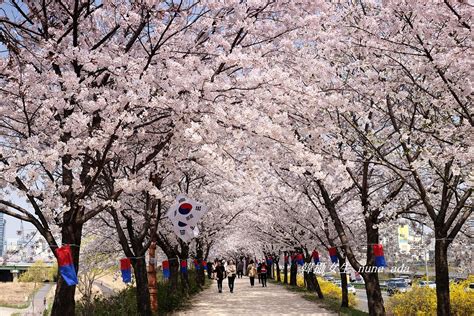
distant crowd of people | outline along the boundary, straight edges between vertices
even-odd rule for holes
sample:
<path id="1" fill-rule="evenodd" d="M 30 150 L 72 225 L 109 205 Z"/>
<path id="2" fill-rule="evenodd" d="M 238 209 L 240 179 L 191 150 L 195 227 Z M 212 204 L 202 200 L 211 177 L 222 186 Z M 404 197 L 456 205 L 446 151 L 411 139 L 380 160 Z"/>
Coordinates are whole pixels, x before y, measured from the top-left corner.
<path id="1" fill-rule="evenodd" d="M 248 276 L 250 280 L 250 286 L 254 287 L 255 283 L 255 279 L 257 276 L 259 284 L 263 287 L 267 287 L 267 274 L 269 271 L 270 267 L 268 267 L 265 261 L 255 263 L 254 260 L 250 260 L 244 268 L 244 263 L 241 259 L 235 264 L 234 260 L 227 261 L 223 259 L 215 259 L 213 263 L 208 263 L 207 269 L 209 278 L 217 280 L 218 293 L 222 293 L 223 280 L 227 277 L 230 293 L 234 292 L 235 278 L 242 278 L 244 274 Z"/>

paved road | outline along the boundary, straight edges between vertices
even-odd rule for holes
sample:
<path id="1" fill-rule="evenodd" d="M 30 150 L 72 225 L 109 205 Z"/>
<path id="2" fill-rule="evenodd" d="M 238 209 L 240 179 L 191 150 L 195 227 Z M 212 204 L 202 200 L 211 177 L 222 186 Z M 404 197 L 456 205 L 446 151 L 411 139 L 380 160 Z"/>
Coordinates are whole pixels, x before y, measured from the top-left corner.
<path id="1" fill-rule="evenodd" d="M 47 306 L 44 303 L 44 299 L 47 295 L 53 284 L 45 284 L 42 288 L 37 291 L 29 307 L 21 314 L 25 316 L 27 315 L 29 316 L 36 315 L 42 315 L 44 310 Z"/>
<path id="2" fill-rule="evenodd" d="M 358 304 L 357 308 L 362 311 L 367 312 L 368 312 L 368 302 L 366 293 L 365 289 L 356 289 L 356 294 L 358 302 Z M 387 301 L 389 297 L 388 296 L 385 291 L 382 291 L 382 295 L 384 302 L 384 306 Z"/>
<path id="3" fill-rule="evenodd" d="M 19 309 L 3 307 L 0 307 L 0 316 L 9 316 L 14 313 L 20 312 L 23 310 Z"/>
<path id="4" fill-rule="evenodd" d="M 288 291 L 282 286 L 269 283 L 267 288 L 263 288 L 258 285 L 258 280 L 254 288 L 250 287 L 249 279 L 245 277 L 241 279 L 236 279 L 234 293 L 230 293 L 227 284 L 227 280 L 224 280 L 224 289 L 223 293 L 218 293 L 216 282 L 214 281 L 211 288 L 207 289 L 196 296 L 192 301 L 191 306 L 188 310 L 175 313 L 174 316 L 197 315 L 211 315 L 215 316 L 226 315 L 230 315 L 234 316 L 239 315 L 337 315 L 322 308 L 317 303 L 308 301 L 302 298 L 300 294 Z"/>

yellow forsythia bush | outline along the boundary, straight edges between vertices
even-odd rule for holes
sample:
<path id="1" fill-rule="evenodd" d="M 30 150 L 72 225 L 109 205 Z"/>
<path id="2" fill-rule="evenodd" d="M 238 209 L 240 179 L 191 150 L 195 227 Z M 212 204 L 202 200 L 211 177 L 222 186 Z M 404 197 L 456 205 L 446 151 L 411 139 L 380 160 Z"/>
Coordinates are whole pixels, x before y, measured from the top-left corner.
<path id="1" fill-rule="evenodd" d="M 304 284 L 304 276 L 300 274 L 297 274 L 297 285 L 298 287 L 302 287 L 306 286 Z"/>
<path id="2" fill-rule="evenodd" d="M 470 316 L 474 315 L 474 291 L 467 289 L 470 283 L 474 282 L 474 278 L 470 278 L 469 282 L 468 280 L 455 285 L 450 286 L 450 292 L 451 310 L 453 315 L 470 315 Z"/>
<path id="3" fill-rule="evenodd" d="M 387 303 L 387 309 L 389 313 L 398 316 L 421 316 L 436 315 L 436 290 L 430 288 L 414 285 L 411 290 L 405 293 L 399 293 L 390 298 Z M 451 310 L 453 315 L 466 316 L 474 315 L 474 292 L 467 290 L 468 286 L 471 281 L 465 281 L 458 284 L 450 284 L 450 290 Z"/>
<path id="4" fill-rule="evenodd" d="M 318 277 L 318 281 L 321 288 L 321 290 L 325 298 L 329 298 L 337 300 L 341 301 L 342 297 L 342 290 L 332 282 L 326 281 Z M 348 300 L 349 298 L 349 306 L 354 308 L 357 304 L 357 300 L 355 296 L 355 295 L 349 293 Z M 304 287 L 304 279 L 303 275 L 298 274 L 297 277 L 297 286 L 300 287 Z"/>
<path id="5" fill-rule="evenodd" d="M 330 298 L 338 300 L 342 300 L 342 289 L 335 285 L 334 283 L 318 278 L 318 281 L 324 296 Z M 350 293 L 348 295 L 349 305 L 350 307 L 354 307 L 357 305 L 357 301 L 356 296 Z"/>

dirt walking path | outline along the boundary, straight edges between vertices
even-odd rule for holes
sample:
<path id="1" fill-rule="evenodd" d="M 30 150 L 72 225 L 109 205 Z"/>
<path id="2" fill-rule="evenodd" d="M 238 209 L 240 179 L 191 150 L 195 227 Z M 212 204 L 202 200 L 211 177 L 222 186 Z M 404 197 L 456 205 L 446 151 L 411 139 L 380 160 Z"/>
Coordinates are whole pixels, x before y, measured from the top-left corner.
<path id="1" fill-rule="evenodd" d="M 321 307 L 314 302 L 307 301 L 297 293 L 290 292 L 283 287 L 274 284 L 268 283 L 268 287 L 262 288 L 257 279 L 254 288 L 250 287 L 249 279 L 245 277 L 241 279 L 236 279 L 234 293 L 230 293 L 227 283 L 227 279 L 224 280 L 223 293 L 218 293 L 215 280 L 211 287 L 202 292 L 192 299 L 190 308 L 185 311 L 176 312 L 174 315 L 178 316 L 193 315 L 211 315 L 215 316 L 220 315 L 323 315 L 338 315 L 326 310 Z"/>

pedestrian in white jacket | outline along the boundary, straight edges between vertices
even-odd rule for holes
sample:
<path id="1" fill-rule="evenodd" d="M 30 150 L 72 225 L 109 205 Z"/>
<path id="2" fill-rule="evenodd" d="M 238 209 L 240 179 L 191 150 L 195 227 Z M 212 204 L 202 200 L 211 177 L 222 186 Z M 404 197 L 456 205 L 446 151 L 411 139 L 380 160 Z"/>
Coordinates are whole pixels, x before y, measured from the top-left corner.
<path id="1" fill-rule="evenodd" d="M 233 294 L 234 287 L 234 283 L 236 276 L 237 271 L 236 266 L 233 260 L 229 260 L 226 270 L 228 278 L 228 282 L 231 294 L 232 292 Z"/>

